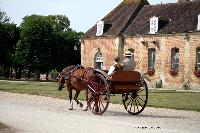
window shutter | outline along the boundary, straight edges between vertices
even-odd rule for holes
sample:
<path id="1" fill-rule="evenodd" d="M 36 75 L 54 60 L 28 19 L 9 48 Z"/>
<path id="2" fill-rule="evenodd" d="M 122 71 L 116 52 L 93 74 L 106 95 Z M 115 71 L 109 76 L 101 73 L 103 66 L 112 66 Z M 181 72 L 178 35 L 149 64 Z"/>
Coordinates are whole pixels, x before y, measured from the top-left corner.
<path id="1" fill-rule="evenodd" d="M 97 23 L 97 27 L 96 36 L 101 36 L 103 34 L 104 26 L 104 21 L 98 21 Z"/>

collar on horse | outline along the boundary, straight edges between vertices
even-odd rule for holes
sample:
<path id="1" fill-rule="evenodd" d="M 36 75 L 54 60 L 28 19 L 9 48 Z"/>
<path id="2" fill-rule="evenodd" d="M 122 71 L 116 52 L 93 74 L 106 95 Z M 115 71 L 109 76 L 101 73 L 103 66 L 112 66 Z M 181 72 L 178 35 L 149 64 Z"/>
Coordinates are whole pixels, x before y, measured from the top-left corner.
<path id="1" fill-rule="evenodd" d="M 75 70 L 80 69 L 86 69 L 81 65 L 76 65 L 70 72 L 66 73 L 64 78 L 65 80 L 69 80 L 74 72 Z M 81 77 L 85 77 L 84 76 L 90 68 L 85 68 L 87 69 L 83 71 L 85 72 L 81 75 Z M 76 78 L 78 78 L 77 76 Z M 79 76 L 79 78 L 80 78 L 80 77 Z"/>

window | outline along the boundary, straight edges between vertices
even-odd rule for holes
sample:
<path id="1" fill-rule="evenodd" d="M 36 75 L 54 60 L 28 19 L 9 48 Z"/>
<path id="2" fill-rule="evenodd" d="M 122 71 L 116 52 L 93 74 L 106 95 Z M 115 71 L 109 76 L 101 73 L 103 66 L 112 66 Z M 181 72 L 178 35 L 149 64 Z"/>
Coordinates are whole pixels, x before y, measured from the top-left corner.
<path id="1" fill-rule="evenodd" d="M 199 69 L 200 69 L 200 47 L 196 49 L 196 58 L 197 56 L 196 62 L 197 60 L 196 64 L 196 68 Z"/>
<path id="2" fill-rule="evenodd" d="M 98 53 L 95 59 L 95 64 L 96 62 L 95 68 L 98 69 L 102 70 L 103 64 L 103 57 L 101 53 Z"/>
<path id="3" fill-rule="evenodd" d="M 200 13 L 198 16 L 198 20 L 197 29 L 199 32 L 200 28 Z"/>
<path id="4" fill-rule="evenodd" d="M 154 68 L 155 66 L 156 53 L 156 49 L 155 48 L 152 48 L 148 49 L 148 68 Z"/>
<path id="5" fill-rule="evenodd" d="M 104 21 L 98 21 L 97 23 L 97 27 L 96 36 L 101 36 L 103 33 L 104 25 Z"/>
<path id="6" fill-rule="evenodd" d="M 153 16 L 155 17 L 150 18 L 150 29 L 149 33 L 151 34 L 155 34 L 158 30 L 158 20 L 159 22 L 158 17 Z"/>
<path id="7" fill-rule="evenodd" d="M 133 48 L 129 48 L 128 51 L 130 51 L 132 53 L 131 60 L 133 60 L 133 62 L 135 62 L 134 55 L 134 49 Z"/>
<path id="8" fill-rule="evenodd" d="M 172 68 L 177 70 L 179 67 L 179 48 L 173 48 L 171 51 L 171 66 Z"/>

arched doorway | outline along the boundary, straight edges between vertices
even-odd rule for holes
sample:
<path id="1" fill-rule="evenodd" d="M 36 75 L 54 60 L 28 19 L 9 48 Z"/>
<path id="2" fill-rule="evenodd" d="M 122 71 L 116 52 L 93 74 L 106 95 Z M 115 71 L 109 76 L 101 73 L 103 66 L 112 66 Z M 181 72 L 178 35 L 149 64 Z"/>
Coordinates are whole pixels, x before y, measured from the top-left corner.
<path id="1" fill-rule="evenodd" d="M 102 70 L 103 68 L 103 57 L 101 53 L 102 52 L 98 52 L 96 55 L 95 60 L 95 68 L 98 69 Z"/>

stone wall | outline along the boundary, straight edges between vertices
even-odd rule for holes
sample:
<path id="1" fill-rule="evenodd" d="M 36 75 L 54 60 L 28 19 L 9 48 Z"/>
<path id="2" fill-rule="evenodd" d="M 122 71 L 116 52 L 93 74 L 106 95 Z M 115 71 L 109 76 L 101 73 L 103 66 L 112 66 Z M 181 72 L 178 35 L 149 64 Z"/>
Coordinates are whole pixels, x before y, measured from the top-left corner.
<path id="1" fill-rule="evenodd" d="M 84 38 L 81 45 L 81 63 L 83 66 L 90 67 L 94 67 L 95 61 L 95 57 L 98 52 L 101 52 L 103 56 L 103 63 L 104 69 L 109 69 L 110 65 L 112 65 L 114 60 L 114 57 L 119 55 L 120 51 L 119 47 L 121 42 L 119 37 L 99 37 L 95 38 L 96 37 L 92 38 Z"/>
<path id="2" fill-rule="evenodd" d="M 155 74 L 148 77 L 153 81 L 148 83 L 149 87 L 155 87 L 156 82 L 161 79 L 165 88 L 183 89 L 183 84 L 188 81 L 189 81 L 192 89 L 200 89 L 200 78 L 195 77 L 193 73 L 195 69 L 196 59 L 196 48 L 200 46 L 200 33 L 195 33 L 174 34 L 162 35 L 151 35 L 139 36 L 124 37 L 126 38 L 120 37 L 101 37 L 85 38 L 82 40 L 81 51 L 81 65 L 88 67 L 94 67 L 95 57 L 99 49 L 102 54 L 104 59 L 103 58 L 103 63 L 104 69 L 108 69 L 113 64 L 115 56 L 120 56 L 123 61 L 123 55 L 124 51 L 130 48 L 134 49 L 134 57 L 138 64 L 136 68 L 145 73 L 147 72 L 148 66 L 148 48 L 156 48 L 156 55 Z M 168 73 L 171 67 L 171 49 L 175 47 L 179 48 L 179 63 L 178 76 L 172 76 Z"/>
<path id="3" fill-rule="evenodd" d="M 196 89 L 200 89 L 200 78 L 195 77 L 193 73 L 195 69 L 196 59 L 196 48 L 200 46 L 200 33 L 189 33 L 185 34 L 181 34 L 163 35 L 159 35 L 139 36 L 129 37 L 125 38 L 125 42 L 124 49 L 126 50 L 132 47 L 135 51 L 135 60 L 140 63 L 137 65 L 137 69 L 139 69 L 145 73 L 146 71 L 147 73 L 148 65 L 148 49 L 151 48 L 155 48 L 156 50 L 156 57 L 155 74 L 149 77 L 152 81 L 152 82 L 148 84 L 152 87 L 155 87 L 156 82 L 160 79 L 162 80 L 165 87 L 170 88 L 183 89 L 182 87 L 185 82 L 189 81 L 191 85 L 192 88 Z M 178 76 L 172 76 L 169 74 L 169 70 L 171 67 L 171 49 L 173 48 L 175 47 L 179 48 L 179 69 Z"/>

